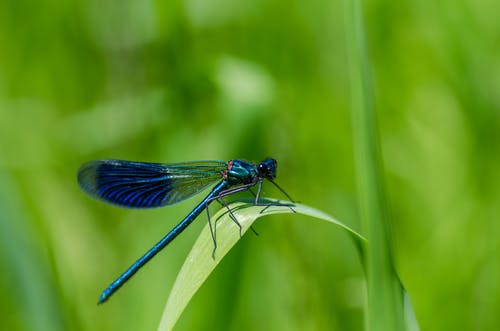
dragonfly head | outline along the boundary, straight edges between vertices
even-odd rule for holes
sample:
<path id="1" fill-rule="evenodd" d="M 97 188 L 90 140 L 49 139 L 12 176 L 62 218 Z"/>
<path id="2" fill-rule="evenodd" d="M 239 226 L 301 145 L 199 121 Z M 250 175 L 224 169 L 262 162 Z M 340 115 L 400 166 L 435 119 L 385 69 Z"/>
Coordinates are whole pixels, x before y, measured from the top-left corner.
<path id="1" fill-rule="evenodd" d="M 258 175 L 263 178 L 266 178 L 272 180 L 276 177 L 277 165 L 277 161 L 272 158 L 268 158 L 258 164 L 257 169 Z"/>

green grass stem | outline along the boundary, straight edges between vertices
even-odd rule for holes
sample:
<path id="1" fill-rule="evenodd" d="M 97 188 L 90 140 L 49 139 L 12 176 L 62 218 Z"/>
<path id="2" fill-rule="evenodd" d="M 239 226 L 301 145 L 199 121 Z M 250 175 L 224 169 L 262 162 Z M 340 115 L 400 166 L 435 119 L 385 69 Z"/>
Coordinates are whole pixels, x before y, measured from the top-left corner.
<path id="1" fill-rule="evenodd" d="M 383 187 L 381 157 L 377 129 L 377 124 L 373 98 L 373 90 L 362 20 L 362 5 L 360 0 L 352 0 L 347 2 L 346 11 L 346 29 L 349 69 L 351 86 L 353 134 L 359 202 L 363 231 L 367 236 L 369 244 L 366 254 L 366 263 L 368 303 L 366 317 L 366 329 L 372 331 L 399 331 L 404 329 L 403 304 L 404 291 L 393 266 L 390 242 L 389 222 L 387 214 Z"/>

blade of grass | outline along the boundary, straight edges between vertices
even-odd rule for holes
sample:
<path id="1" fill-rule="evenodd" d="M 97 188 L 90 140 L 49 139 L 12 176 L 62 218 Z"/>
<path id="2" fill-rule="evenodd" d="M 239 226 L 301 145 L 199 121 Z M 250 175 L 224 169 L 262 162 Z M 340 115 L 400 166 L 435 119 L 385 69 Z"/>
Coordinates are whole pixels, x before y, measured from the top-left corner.
<path id="1" fill-rule="evenodd" d="M 370 69 L 364 36 L 362 17 L 362 5 L 360 0 L 350 0 L 346 6 L 346 31 L 351 87 L 353 134 L 360 211 L 364 230 L 370 243 L 366 253 L 366 263 L 368 302 L 366 321 L 366 328 L 371 331 L 395 331 L 404 330 L 403 304 L 404 290 L 394 269 L 390 247 L 390 234 L 383 189 L 380 156 L 373 97 Z"/>
<path id="2" fill-rule="evenodd" d="M 213 243 L 208 225 L 204 227 L 187 258 L 177 277 L 166 304 L 158 330 L 163 331 L 172 329 L 189 302 L 196 292 L 222 259 L 236 243 L 240 238 L 238 227 L 231 218 L 226 208 L 222 208 L 212 218 L 216 223 L 217 247 L 214 260 L 212 257 Z M 297 213 L 328 221 L 338 226 L 345 231 L 353 240 L 362 258 L 366 241 L 364 237 L 349 227 L 322 211 L 300 204 L 288 204 L 274 205 L 269 207 L 257 206 L 250 202 L 236 202 L 229 205 L 242 228 L 241 233 L 243 234 L 247 231 L 254 221 L 263 216 L 274 214 L 291 213 Z M 278 200 L 262 199 L 266 203 L 272 203 L 279 204 Z"/>

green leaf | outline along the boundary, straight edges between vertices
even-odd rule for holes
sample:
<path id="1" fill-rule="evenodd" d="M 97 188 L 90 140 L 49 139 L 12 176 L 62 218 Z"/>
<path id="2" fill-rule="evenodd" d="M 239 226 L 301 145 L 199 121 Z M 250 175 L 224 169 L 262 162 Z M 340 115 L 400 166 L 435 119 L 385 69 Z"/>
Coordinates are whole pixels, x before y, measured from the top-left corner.
<path id="1" fill-rule="evenodd" d="M 391 236 L 389 228 L 390 224 L 386 204 L 384 188 L 382 157 L 380 150 L 377 126 L 377 119 L 374 100 L 370 61 L 364 34 L 363 17 L 363 2 L 359 0 L 350 0 L 346 5 L 346 35 L 351 87 L 353 136 L 358 192 L 359 209 L 362 223 L 362 227 L 370 242 L 370 246 L 366 253 L 366 259 L 364 263 L 367 279 L 367 287 L 368 303 L 365 326 L 368 331 L 394 331 L 418 329 L 408 296 L 394 266 L 390 242 Z"/>
<path id="2" fill-rule="evenodd" d="M 236 243 L 241 238 L 239 229 L 226 208 L 222 208 L 211 218 L 215 224 L 217 240 L 217 248 L 213 259 L 212 254 L 214 245 L 208 224 L 203 229 L 194 245 L 178 275 L 166 304 L 158 330 L 171 330 L 191 299 L 204 282 L 222 259 Z M 328 221 L 338 226 L 352 238 L 361 256 L 363 256 L 366 239 L 357 232 L 333 217 L 319 210 L 297 203 L 281 203 L 277 200 L 261 199 L 265 204 L 274 204 L 270 206 L 256 206 L 251 202 L 236 202 L 229 205 L 229 207 L 241 226 L 242 236 L 258 218 L 266 215 L 287 213 L 292 214 L 297 213 Z"/>

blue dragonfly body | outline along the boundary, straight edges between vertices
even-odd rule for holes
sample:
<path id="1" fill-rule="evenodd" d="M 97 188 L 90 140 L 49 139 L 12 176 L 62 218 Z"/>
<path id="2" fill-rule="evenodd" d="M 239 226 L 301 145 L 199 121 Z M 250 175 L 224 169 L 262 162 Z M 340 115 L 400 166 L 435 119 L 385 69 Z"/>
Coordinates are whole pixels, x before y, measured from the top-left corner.
<path id="1" fill-rule="evenodd" d="M 221 161 L 200 161 L 168 164 L 137 162 L 118 160 L 105 160 L 93 161 L 83 164 L 78 172 L 78 183 L 85 192 L 98 199 L 120 206 L 134 208 L 152 208 L 175 204 L 192 196 L 214 183 L 218 181 L 207 196 L 179 223 L 158 242 L 103 291 L 99 299 L 99 304 L 103 303 L 140 269 L 145 264 L 180 234 L 187 227 L 194 221 L 199 214 L 208 209 L 209 204 L 215 200 L 219 200 L 225 204 L 221 199 L 226 196 L 258 186 L 255 202 L 258 205 L 263 179 L 270 181 L 289 197 L 274 181 L 276 175 L 277 163 L 275 159 L 269 158 L 256 165 L 242 160 L 232 160 L 226 163 Z M 209 216 L 210 229 L 215 243 L 215 238 Z M 239 225 L 230 211 L 234 221 Z"/>

